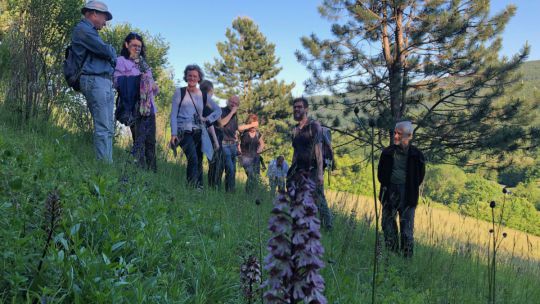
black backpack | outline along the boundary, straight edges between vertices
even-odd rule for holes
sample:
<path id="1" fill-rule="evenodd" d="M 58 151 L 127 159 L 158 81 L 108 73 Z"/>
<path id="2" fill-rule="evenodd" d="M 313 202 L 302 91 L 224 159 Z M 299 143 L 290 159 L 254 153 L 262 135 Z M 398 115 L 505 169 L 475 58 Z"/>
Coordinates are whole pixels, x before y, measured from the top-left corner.
<path id="1" fill-rule="evenodd" d="M 85 53 L 83 60 L 79 66 L 77 63 L 76 57 L 72 49 L 72 45 L 69 45 L 65 51 L 65 58 L 63 64 L 63 73 L 67 83 L 69 87 L 78 92 L 80 92 L 80 77 L 82 73 L 82 68 L 87 58 L 88 52 Z"/>
<path id="2" fill-rule="evenodd" d="M 323 168 L 327 168 L 331 171 L 335 170 L 336 168 L 333 149 L 332 147 L 331 136 L 331 131 L 329 128 L 322 126 L 323 138 L 322 150 L 323 158 Z"/>

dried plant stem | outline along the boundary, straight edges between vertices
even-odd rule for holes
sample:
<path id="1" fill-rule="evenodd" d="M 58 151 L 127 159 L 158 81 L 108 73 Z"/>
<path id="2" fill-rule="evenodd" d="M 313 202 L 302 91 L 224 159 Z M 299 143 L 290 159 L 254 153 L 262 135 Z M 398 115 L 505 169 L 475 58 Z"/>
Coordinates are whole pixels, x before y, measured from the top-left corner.
<path id="1" fill-rule="evenodd" d="M 376 276 L 378 272 L 378 255 L 379 233 L 379 215 L 377 201 L 376 185 L 375 180 L 374 157 L 374 126 L 371 126 L 371 154 L 372 176 L 372 181 L 373 193 L 375 216 L 375 241 L 373 262 L 372 285 L 372 303 L 375 303 L 376 297 Z"/>

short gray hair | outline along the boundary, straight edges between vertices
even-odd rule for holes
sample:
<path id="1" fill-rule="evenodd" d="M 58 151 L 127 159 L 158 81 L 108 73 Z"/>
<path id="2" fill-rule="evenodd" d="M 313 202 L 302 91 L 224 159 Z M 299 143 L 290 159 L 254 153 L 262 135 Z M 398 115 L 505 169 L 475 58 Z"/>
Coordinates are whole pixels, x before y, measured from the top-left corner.
<path id="1" fill-rule="evenodd" d="M 402 121 L 396 123 L 395 128 L 396 129 L 402 130 L 405 134 L 409 135 L 409 136 L 413 134 L 414 129 L 411 121 Z"/>
<path id="2" fill-rule="evenodd" d="M 197 71 L 199 75 L 199 83 L 201 83 L 204 79 L 204 74 L 202 70 L 199 66 L 195 64 L 187 65 L 184 71 L 184 81 L 188 82 L 187 81 L 187 75 L 189 71 Z"/>

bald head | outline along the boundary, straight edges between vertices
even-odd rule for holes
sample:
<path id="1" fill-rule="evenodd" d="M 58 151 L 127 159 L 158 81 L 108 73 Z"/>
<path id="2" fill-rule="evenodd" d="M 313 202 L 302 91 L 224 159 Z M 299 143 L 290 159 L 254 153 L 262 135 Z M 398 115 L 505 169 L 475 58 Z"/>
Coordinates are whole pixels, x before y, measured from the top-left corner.
<path id="1" fill-rule="evenodd" d="M 240 102 L 240 98 L 238 96 L 234 95 L 227 100 L 227 106 L 230 108 L 234 107 L 238 107 Z"/>

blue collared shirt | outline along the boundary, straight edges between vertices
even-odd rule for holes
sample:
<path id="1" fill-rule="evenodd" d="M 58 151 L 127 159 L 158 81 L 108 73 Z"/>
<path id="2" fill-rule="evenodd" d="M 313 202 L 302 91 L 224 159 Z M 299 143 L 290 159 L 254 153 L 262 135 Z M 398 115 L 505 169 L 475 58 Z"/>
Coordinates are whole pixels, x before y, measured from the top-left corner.
<path id="1" fill-rule="evenodd" d="M 112 76 L 114 71 L 114 67 L 116 63 L 116 52 L 113 46 L 105 43 L 101 38 L 91 22 L 84 17 L 75 27 L 72 34 L 72 49 L 78 61 L 82 62 L 87 51 L 88 54 L 82 70 L 82 75 L 95 75 Z"/>

